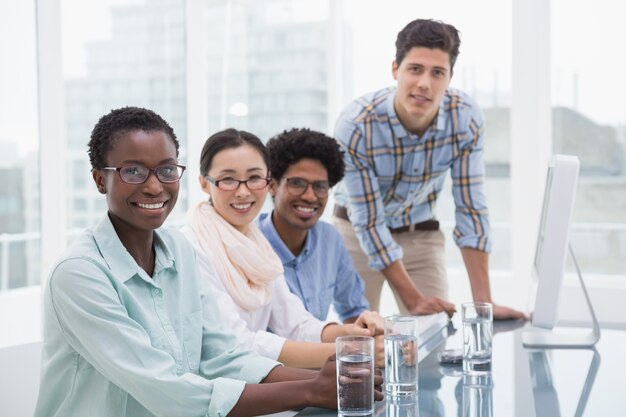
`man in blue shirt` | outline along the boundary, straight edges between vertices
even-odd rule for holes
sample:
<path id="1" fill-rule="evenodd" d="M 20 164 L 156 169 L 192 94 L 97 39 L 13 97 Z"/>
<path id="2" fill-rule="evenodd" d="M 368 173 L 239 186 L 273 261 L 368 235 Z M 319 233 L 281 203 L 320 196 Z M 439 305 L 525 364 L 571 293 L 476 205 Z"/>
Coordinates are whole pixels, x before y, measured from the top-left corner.
<path id="1" fill-rule="evenodd" d="M 377 308 L 383 283 L 386 279 L 395 293 L 401 311 L 416 314 L 425 314 L 443 311 L 454 313 L 454 305 L 447 301 L 447 284 L 444 251 L 444 238 L 435 219 L 435 206 L 447 173 L 451 173 L 456 211 L 455 243 L 460 247 L 469 277 L 474 301 L 492 302 L 488 270 L 488 256 L 491 246 L 487 208 L 483 187 L 484 170 L 483 151 L 483 115 L 474 100 L 466 94 L 449 86 L 460 43 L 457 29 L 442 22 L 418 19 L 409 23 L 398 35 L 392 73 L 398 85 L 368 94 L 350 103 L 340 116 L 336 128 L 336 138 L 345 152 L 346 174 L 335 195 L 337 203 L 334 211 L 336 223 L 365 282 L 367 297 L 373 309 Z M 525 314 L 494 303 L 494 318 L 522 318 Z"/>
<path id="2" fill-rule="evenodd" d="M 308 311 L 320 320 L 326 320 L 331 302 L 343 322 L 352 322 L 369 307 L 364 295 L 363 282 L 356 271 L 339 233 L 329 224 L 318 221 L 327 203 L 329 189 L 343 178 L 344 170 L 343 156 L 336 141 L 322 133 L 305 129 L 292 129 L 276 136 L 267 143 L 270 154 L 270 171 L 272 179 L 270 190 L 275 206 L 271 214 L 262 214 L 258 221 L 259 227 L 271 244 L 283 263 L 285 276 L 290 290 L 300 298 Z"/>

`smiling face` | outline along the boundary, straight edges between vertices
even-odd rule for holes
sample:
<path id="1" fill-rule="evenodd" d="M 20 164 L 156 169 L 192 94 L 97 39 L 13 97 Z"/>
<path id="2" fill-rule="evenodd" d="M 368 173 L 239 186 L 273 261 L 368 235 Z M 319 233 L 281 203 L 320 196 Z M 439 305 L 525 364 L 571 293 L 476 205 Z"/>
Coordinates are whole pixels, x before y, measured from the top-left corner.
<path id="1" fill-rule="evenodd" d="M 122 181 L 118 172 L 110 170 L 93 170 L 93 177 L 100 192 L 106 195 L 110 219 L 122 241 L 129 233 L 135 234 L 139 231 L 151 232 L 162 225 L 173 208 L 177 200 L 179 189 L 179 182 L 165 184 L 160 182 L 152 171 L 144 184 L 128 184 Z M 105 160 L 108 167 L 120 167 L 130 165 L 142 165 L 149 168 L 153 168 L 164 164 L 177 164 L 177 154 L 174 142 L 167 134 L 161 131 L 148 131 L 137 130 L 130 131 L 116 139 L 113 145 L 106 155 Z"/>
<path id="2" fill-rule="evenodd" d="M 437 114 L 441 102 L 450 82 L 451 74 L 449 54 L 439 49 L 433 49 L 422 47 L 412 47 L 406 55 L 399 66 L 394 60 L 392 67 L 393 78 L 397 81 L 397 89 L 394 101 L 394 107 L 399 118 L 404 127 L 411 132 L 421 135 L 427 130 Z"/>
<path id="3" fill-rule="evenodd" d="M 244 234 L 249 224 L 253 221 L 263 206 L 267 193 L 267 187 L 257 190 L 251 190 L 244 184 L 240 184 L 236 190 L 228 191 L 220 189 L 205 178 L 201 176 L 200 181 L 203 190 L 209 194 L 211 202 L 216 211 L 229 223 Z M 213 157 L 207 175 L 218 181 L 226 179 L 246 180 L 253 177 L 267 178 L 268 174 L 268 169 L 262 156 L 257 149 L 249 145 L 242 145 L 234 148 L 227 148 L 220 151 Z"/>
<path id="4" fill-rule="evenodd" d="M 270 192 L 274 198 L 275 205 L 273 219 L 279 233 L 284 232 L 288 229 L 307 230 L 314 226 L 323 213 L 328 197 L 320 198 L 313 191 L 312 183 L 319 181 L 328 181 L 328 172 L 325 167 L 318 159 L 302 159 L 289 166 L 278 183 L 272 181 Z M 287 188 L 287 178 L 302 178 L 310 184 L 302 195 L 294 196 Z"/>

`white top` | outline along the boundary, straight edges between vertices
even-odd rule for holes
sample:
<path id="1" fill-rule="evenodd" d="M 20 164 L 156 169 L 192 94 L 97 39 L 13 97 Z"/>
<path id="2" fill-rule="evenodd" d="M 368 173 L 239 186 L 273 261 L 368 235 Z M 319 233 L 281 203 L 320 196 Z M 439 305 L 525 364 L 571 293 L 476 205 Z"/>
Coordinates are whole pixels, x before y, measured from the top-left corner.
<path id="1" fill-rule="evenodd" d="M 238 340 L 240 347 L 254 351 L 266 357 L 276 360 L 279 355 L 286 340 L 291 340 L 309 342 L 321 342 L 321 333 L 323 328 L 332 322 L 318 320 L 307 311 L 299 298 L 290 292 L 286 282 L 282 275 L 271 283 L 272 296 L 269 304 L 253 311 L 249 311 L 242 308 L 233 300 L 221 280 L 216 274 L 207 255 L 201 249 L 194 232 L 189 226 L 184 226 L 181 230 L 193 245 L 197 255 L 198 267 L 201 276 L 207 280 L 212 289 L 226 327 L 234 333 Z"/>

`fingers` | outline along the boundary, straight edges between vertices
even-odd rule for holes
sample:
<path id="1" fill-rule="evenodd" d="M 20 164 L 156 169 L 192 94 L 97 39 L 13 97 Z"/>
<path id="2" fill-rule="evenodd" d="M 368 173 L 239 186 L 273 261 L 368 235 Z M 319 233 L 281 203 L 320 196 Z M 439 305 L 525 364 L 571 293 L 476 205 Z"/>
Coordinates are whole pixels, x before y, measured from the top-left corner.
<path id="1" fill-rule="evenodd" d="M 367 329 L 370 336 L 374 336 L 378 334 L 382 334 L 384 331 L 384 324 L 382 316 L 377 312 L 365 311 L 359 317 L 355 323 L 361 327 Z"/>
<path id="2" fill-rule="evenodd" d="M 528 320 L 529 316 L 524 312 L 512 309 L 508 307 L 496 305 L 494 303 L 493 310 L 493 315 L 495 320 L 500 320 L 517 319 Z"/>
<path id="3" fill-rule="evenodd" d="M 384 399 L 384 395 L 382 391 L 383 378 L 381 369 L 376 368 L 375 370 L 374 381 L 374 390 L 375 400 L 377 401 L 381 401 Z"/>
<path id="4" fill-rule="evenodd" d="M 385 366 L 384 343 L 384 335 L 377 335 L 379 336 L 375 336 L 374 340 L 375 346 L 375 366 L 378 367 L 383 367 Z"/>
<path id="5" fill-rule="evenodd" d="M 440 312 L 446 312 L 450 318 L 456 311 L 455 305 L 449 302 L 437 297 L 430 297 L 428 298 L 424 298 L 418 301 L 417 307 L 413 309 L 412 314 L 423 315 L 432 314 Z"/>

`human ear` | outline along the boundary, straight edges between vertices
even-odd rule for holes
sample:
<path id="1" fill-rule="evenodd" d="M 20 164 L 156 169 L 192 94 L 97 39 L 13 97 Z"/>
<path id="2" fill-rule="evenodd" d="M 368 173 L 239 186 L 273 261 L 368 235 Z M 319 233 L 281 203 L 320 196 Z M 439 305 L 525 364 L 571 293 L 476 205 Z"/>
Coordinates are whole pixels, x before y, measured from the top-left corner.
<path id="1" fill-rule="evenodd" d="M 278 185 L 275 179 L 271 179 L 269 185 L 269 192 L 272 198 L 275 198 L 276 194 L 276 189 Z"/>
<path id="2" fill-rule="evenodd" d="M 92 177 L 95 183 L 99 193 L 104 194 L 107 192 L 105 178 L 102 172 L 102 171 L 94 169 L 93 171 L 92 169 Z"/>
<path id="3" fill-rule="evenodd" d="M 392 65 L 392 73 L 394 80 L 397 80 L 397 73 L 399 66 L 396 61 L 397 60 L 393 60 Z"/>
<path id="4" fill-rule="evenodd" d="M 204 176 L 200 175 L 199 178 L 199 182 L 202 190 L 206 193 L 210 195 L 210 183 Z"/>

